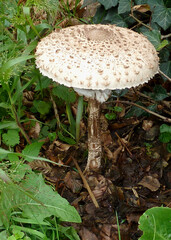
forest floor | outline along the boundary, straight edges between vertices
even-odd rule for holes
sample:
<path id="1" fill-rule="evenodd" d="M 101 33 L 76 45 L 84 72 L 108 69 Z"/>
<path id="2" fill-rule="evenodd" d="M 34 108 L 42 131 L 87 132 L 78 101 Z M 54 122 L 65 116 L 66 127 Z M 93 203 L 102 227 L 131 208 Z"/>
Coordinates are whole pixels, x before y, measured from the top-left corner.
<path id="1" fill-rule="evenodd" d="M 166 148 L 166 144 L 161 142 L 159 138 L 160 134 L 160 126 L 163 124 L 169 124 L 167 121 L 171 114 L 170 97 L 166 98 L 162 101 L 155 101 L 149 93 L 155 93 L 154 87 L 158 84 L 170 92 L 171 87 L 168 81 L 163 82 L 158 74 L 156 77 L 147 84 L 137 88 L 129 90 L 124 96 L 114 101 L 112 98 L 107 102 L 102 105 L 101 114 L 101 138 L 103 146 L 103 158 L 101 171 L 88 176 L 83 180 L 79 174 L 84 171 L 87 159 L 87 120 L 86 113 L 81 122 L 81 137 L 78 146 L 70 145 L 60 141 L 59 138 L 51 143 L 47 137 L 41 155 L 55 162 L 69 166 L 69 167 L 60 167 L 40 161 L 31 162 L 31 167 L 42 172 L 47 180 L 53 184 L 60 195 L 68 200 L 78 211 L 82 219 L 82 224 L 71 224 L 77 229 L 82 240 L 110 240 L 119 239 L 117 219 L 119 220 L 119 227 L 122 240 L 134 239 L 138 239 L 142 233 L 138 228 L 138 222 L 141 215 L 148 209 L 157 206 L 171 206 L 171 164 L 169 160 L 171 155 Z M 116 114 L 116 119 L 112 120 L 107 120 L 104 114 L 109 113 L 109 107 L 119 106 L 123 110 Z M 147 108 L 152 105 L 156 106 L 158 117 L 130 104 L 130 102 L 134 104 L 138 102 L 142 105 Z M 98 204 L 97 208 L 88 192 L 87 187 L 83 182 L 86 178 L 87 184 L 90 188 L 91 192 Z M 36 131 L 36 125 L 29 132 L 31 139 Z M 65 109 L 61 105 L 58 109 L 60 115 L 64 113 Z M 56 116 L 46 116 L 45 122 L 52 120 Z M 76 115 L 77 102 L 71 108 Z M 27 112 L 28 117 L 34 114 Z M 37 119 L 36 114 L 33 118 Z"/>

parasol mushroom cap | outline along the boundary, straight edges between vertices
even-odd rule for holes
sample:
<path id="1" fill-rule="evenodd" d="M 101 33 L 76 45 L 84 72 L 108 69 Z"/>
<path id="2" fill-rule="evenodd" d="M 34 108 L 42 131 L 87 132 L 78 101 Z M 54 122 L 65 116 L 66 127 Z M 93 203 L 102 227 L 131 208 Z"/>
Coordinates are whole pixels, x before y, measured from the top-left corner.
<path id="1" fill-rule="evenodd" d="M 159 60 L 157 53 L 153 45 L 144 36 L 126 28 L 118 27 L 114 25 L 103 25 L 99 24 L 95 25 L 81 25 L 73 26 L 55 31 L 40 41 L 36 50 L 36 64 L 42 74 L 61 84 L 78 89 L 83 90 L 85 95 L 86 90 L 100 90 L 108 95 L 113 89 L 120 89 L 133 87 L 146 82 L 154 76 L 159 70 L 158 64 Z M 96 91 L 90 91 L 93 95 L 95 99 L 99 93 Z"/>

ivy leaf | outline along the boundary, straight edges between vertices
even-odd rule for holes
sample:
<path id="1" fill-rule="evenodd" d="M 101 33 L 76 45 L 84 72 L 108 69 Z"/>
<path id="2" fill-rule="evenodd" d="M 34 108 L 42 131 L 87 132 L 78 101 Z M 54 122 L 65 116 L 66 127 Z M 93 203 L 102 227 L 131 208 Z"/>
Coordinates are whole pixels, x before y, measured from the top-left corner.
<path id="1" fill-rule="evenodd" d="M 108 1 L 104 0 L 98 0 L 98 2 L 102 4 L 105 8 L 107 10 L 111 8 L 116 6 L 118 2 L 118 0 L 106 0 Z"/>
<path id="2" fill-rule="evenodd" d="M 112 8 L 108 10 L 106 15 L 104 19 L 106 21 L 112 23 L 110 24 L 114 24 L 120 27 L 127 27 L 127 25 L 123 18 L 118 14 L 116 9 Z"/>
<path id="3" fill-rule="evenodd" d="M 72 88 L 69 88 L 63 85 L 59 85 L 56 87 L 54 87 L 52 91 L 54 95 L 62 99 L 68 103 L 72 103 L 75 102 L 76 98 L 76 94 Z"/>
<path id="4" fill-rule="evenodd" d="M 161 101 L 166 98 L 168 97 L 168 95 L 166 89 L 164 88 L 160 85 L 156 85 L 154 88 L 154 93 L 150 93 L 151 96 L 154 100 Z"/>
<path id="5" fill-rule="evenodd" d="M 167 61 L 169 62 L 164 62 L 160 64 L 160 68 L 162 72 L 163 71 L 168 77 L 171 77 L 171 61 Z M 165 76 L 164 79 L 166 79 Z"/>
<path id="6" fill-rule="evenodd" d="M 151 31 L 144 27 L 143 27 L 141 28 L 140 29 L 140 30 L 143 34 L 144 35 L 148 38 L 149 41 L 153 44 L 156 49 L 158 48 L 159 45 L 160 47 L 161 41 L 161 34 L 158 30 L 154 30 L 154 29 Z"/>
<path id="7" fill-rule="evenodd" d="M 125 12 L 129 12 L 131 9 L 131 1 L 129 0 L 120 0 L 119 3 L 118 10 L 118 14 L 125 13 Z"/>
<path id="8" fill-rule="evenodd" d="M 17 130 L 8 130 L 7 133 L 2 134 L 2 137 L 3 143 L 9 146 L 13 147 L 18 144 L 20 143 L 20 139 L 19 134 Z"/>
<path id="9" fill-rule="evenodd" d="M 168 8 L 161 4 L 162 5 L 157 5 L 154 9 L 154 11 L 152 15 L 152 21 L 155 22 L 165 30 L 170 27 L 171 19 L 171 8 Z"/>

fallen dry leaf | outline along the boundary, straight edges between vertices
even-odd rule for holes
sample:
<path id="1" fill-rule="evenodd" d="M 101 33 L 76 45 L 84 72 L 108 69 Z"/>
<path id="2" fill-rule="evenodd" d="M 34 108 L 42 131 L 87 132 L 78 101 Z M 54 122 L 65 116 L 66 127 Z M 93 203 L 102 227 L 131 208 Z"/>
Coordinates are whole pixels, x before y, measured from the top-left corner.
<path id="1" fill-rule="evenodd" d="M 144 13 L 148 11 L 150 11 L 150 6 L 147 4 L 144 4 L 140 5 L 135 5 L 133 8 L 132 7 L 133 11 L 138 11 L 142 13 Z"/>
<path id="2" fill-rule="evenodd" d="M 87 228 L 83 227 L 79 232 L 80 235 L 82 240 L 98 240 L 98 239 L 94 233 L 90 232 Z"/>
<path id="3" fill-rule="evenodd" d="M 54 142 L 54 144 L 58 147 L 56 148 L 60 151 L 67 151 L 71 146 L 71 145 L 63 143 L 57 140 L 57 141 Z"/>
<path id="4" fill-rule="evenodd" d="M 110 239 L 112 225 L 110 224 L 103 224 L 102 229 L 101 227 L 100 235 L 102 238 L 102 240 L 111 240 L 111 237 Z"/>
<path id="5" fill-rule="evenodd" d="M 160 183 L 157 178 L 156 178 L 152 176 L 145 176 L 138 184 L 143 186 L 147 188 L 152 191 L 157 191 L 159 189 L 160 185 Z"/>
<path id="6" fill-rule="evenodd" d="M 78 173 L 73 171 L 71 171 L 67 173 L 64 179 L 65 184 L 67 185 L 65 186 L 72 190 L 73 193 L 77 193 L 80 192 L 81 188 L 82 188 L 82 184 Z"/>

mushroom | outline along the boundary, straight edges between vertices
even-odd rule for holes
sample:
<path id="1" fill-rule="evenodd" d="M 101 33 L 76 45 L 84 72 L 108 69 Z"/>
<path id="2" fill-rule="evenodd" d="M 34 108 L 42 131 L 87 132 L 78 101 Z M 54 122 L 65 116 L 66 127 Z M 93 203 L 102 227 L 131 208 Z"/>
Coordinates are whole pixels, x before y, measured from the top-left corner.
<path id="1" fill-rule="evenodd" d="M 112 90 L 134 87 L 138 85 L 146 82 L 154 76 L 159 71 L 158 63 L 159 61 L 157 53 L 153 45 L 144 36 L 126 28 L 118 27 L 114 25 L 103 25 L 99 24 L 95 25 L 77 25 L 54 31 L 49 35 L 41 40 L 38 45 L 36 51 L 36 64 L 42 74 L 61 84 L 74 88 L 79 95 L 83 95 L 88 98 L 89 108 L 88 133 L 88 159 L 86 169 L 88 171 L 97 171 L 101 168 L 102 148 L 100 134 L 99 118 L 100 112 L 100 105 L 108 99 Z"/>

